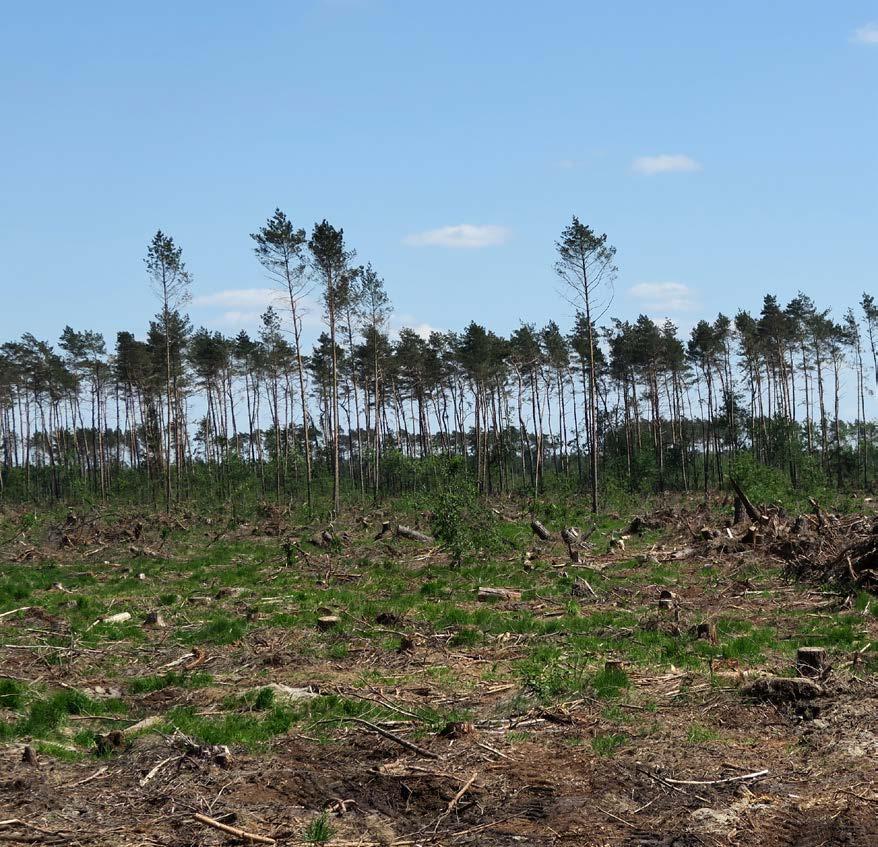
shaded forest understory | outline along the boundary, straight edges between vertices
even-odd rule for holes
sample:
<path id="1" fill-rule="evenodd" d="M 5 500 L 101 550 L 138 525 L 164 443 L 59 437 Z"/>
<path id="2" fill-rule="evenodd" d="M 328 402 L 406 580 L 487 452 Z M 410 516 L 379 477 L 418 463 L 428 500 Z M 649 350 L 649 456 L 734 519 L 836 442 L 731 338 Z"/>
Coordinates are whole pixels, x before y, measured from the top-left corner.
<path id="1" fill-rule="evenodd" d="M 556 276 L 575 313 L 572 327 L 523 325 L 505 337 L 473 321 L 461 332 L 432 332 L 427 339 L 406 328 L 392 336 L 387 325 L 392 311 L 380 275 L 369 265 L 358 265 L 342 231 L 323 221 L 308 235 L 279 210 L 252 236 L 256 258 L 277 291 L 277 302 L 265 311 L 257 338 L 193 329 L 184 310 L 193 283 L 178 244 L 160 231 L 149 245 L 144 265 L 161 307 L 143 341 L 121 330 L 111 350 L 102 334 L 65 327 L 57 348 L 29 334 L 0 348 L 0 495 L 7 502 L 39 500 L 158 502 L 274 499 L 311 505 L 326 499 L 338 511 L 344 493 L 364 500 L 435 488 L 454 465 L 484 493 L 581 490 L 596 510 L 626 494 L 717 489 L 737 466 L 775 470 L 772 486 L 803 494 L 873 490 L 878 434 L 870 416 L 874 384 L 878 384 L 878 309 L 871 294 L 837 318 L 802 293 L 784 306 L 768 294 L 756 316 L 745 310 L 698 322 L 684 339 L 673 324 L 642 315 L 634 322 L 608 319 L 616 268 L 614 247 L 575 217 L 556 242 Z M 302 315 L 318 301 L 327 327 L 311 350 L 304 349 Z"/>
<path id="2" fill-rule="evenodd" d="M 666 497 L 653 509 L 592 519 L 583 497 L 557 497 L 528 504 L 500 497 L 489 507 L 475 492 L 464 504 L 439 494 L 428 511 L 399 498 L 385 509 L 346 508 L 330 522 L 302 522 L 290 508 L 267 505 L 247 516 L 220 508 L 201 518 L 185 508 L 82 510 L 0 506 L 0 837 L 22 844 L 217 845 L 255 838 L 266 844 L 405 847 L 417 845 L 708 845 L 870 847 L 878 840 L 876 673 L 878 669 L 878 516 L 868 501 L 840 515 L 813 504 L 801 515 L 748 500 L 736 524 L 732 501 Z"/>

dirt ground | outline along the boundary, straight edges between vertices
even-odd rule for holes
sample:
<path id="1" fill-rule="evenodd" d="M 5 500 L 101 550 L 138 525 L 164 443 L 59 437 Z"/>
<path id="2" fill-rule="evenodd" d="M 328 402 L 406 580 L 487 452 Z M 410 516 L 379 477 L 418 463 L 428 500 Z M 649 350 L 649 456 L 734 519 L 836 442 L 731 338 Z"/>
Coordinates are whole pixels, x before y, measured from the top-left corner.
<path id="1" fill-rule="evenodd" d="M 545 517 L 551 538 L 541 542 L 516 503 L 498 505 L 499 541 L 472 562 L 454 569 L 436 543 L 376 534 L 387 515 L 356 510 L 331 526 L 296 526 L 281 512 L 248 521 L 103 513 L 36 520 L 11 509 L 0 520 L 0 824 L 0 844 L 215 845 L 249 840 L 211 825 L 219 823 L 280 844 L 391 845 L 788 845 L 794 847 L 878 845 L 878 598 L 857 584 L 803 573 L 801 549 L 785 557 L 762 531 L 744 544 L 721 507 L 706 511 L 680 504 L 631 529 L 632 515 L 612 516 L 567 544 L 558 533 L 565 523 Z M 823 646 L 827 661 L 796 694 L 758 692 L 756 680 L 797 677 L 796 649 Z M 479 587 L 506 588 L 509 595 L 480 601 Z M 867 538 L 873 516 L 864 506 L 860 531 Z M 848 518 L 826 516 L 845 536 Z M 429 532 L 425 515 L 410 520 Z"/>

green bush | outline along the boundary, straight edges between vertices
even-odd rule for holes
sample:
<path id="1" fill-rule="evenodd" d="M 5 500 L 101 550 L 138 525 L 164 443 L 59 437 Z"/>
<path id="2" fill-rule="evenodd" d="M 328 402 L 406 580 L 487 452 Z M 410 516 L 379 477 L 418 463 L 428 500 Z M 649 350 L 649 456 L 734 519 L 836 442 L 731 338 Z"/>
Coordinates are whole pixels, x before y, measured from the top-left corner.
<path id="1" fill-rule="evenodd" d="M 493 514 L 482 501 L 472 480 L 467 476 L 463 462 L 452 460 L 446 464 L 438 490 L 430 500 L 431 512 L 431 529 L 434 535 L 448 552 L 454 566 L 459 566 L 471 558 L 476 551 L 492 544 L 496 539 Z"/>

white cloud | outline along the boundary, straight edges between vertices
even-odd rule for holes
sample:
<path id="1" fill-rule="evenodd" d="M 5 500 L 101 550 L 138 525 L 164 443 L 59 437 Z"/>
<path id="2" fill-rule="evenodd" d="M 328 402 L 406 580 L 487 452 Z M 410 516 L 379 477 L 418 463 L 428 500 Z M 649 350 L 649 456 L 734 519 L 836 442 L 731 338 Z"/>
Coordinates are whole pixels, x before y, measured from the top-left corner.
<path id="1" fill-rule="evenodd" d="M 870 22 L 856 29 L 852 37 L 852 41 L 863 44 L 871 44 L 878 45 L 878 22 Z"/>
<path id="2" fill-rule="evenodd" d="M 695 172 L 702 170 L 702 165 L 691 157 L 681 154 L 658 154 L 660 155 L 637 157 L 632 163 L 632 170 L 647 175 L 666 173 Z"/>
<path id="3" fill-rule="evenodd" d="M 639 308 L 654 312 L 666 314 L 691 311 L 698 306 L 696 293 L 687 285 L 675 282 L 660 282 L 658 283 L 640 283 L 633 286 L 628 290 L 628 295 L 639 302 Z"/>
<path id="4" fill-rule="evenodd" d="M 281 315 L 282 323 L 289 314 L 289 302 L 285 293 L 281 290 L 269 288 L 242 288 L 240 289 L 228 289 L 197 296 L 192 299 L 192 306 L 196 308 L 208 325 L 235 328 L 251 328 L 260 326 L 262 313 L 271 305 Z M 321 325 L 322 310 L 319 302 L 312 297 L 302 297 L 297 310 L 304 328 L 315 328 Z"/>
<path id="5" fill-rule="evenodd" d="M 229 289 L 193 297 L 193 306 L 248 307 L 265 307 L 276 304 L 280 298 L 280 292 L 270 288 L 248 288 L 244 289 Z"/>
<path id="6" fill-rule="evenodd" d="M 401 329 L 406 328 L 410 329 L 425 340 L 428 340 L 431 333 L 440 330 L 426 322 L 418 321 L 414 316 L 406 314 L 395 315 L 390 319 L 389 328 L 392 333 L 398 333 Z"/>
<path id="7" fill-rule="evenodd" d="M 260 312 L 251 312 L 236 310 L 222 312 L 219 316 L 212 317 L 209 321 L 212 326 L 224 326 L 239 329 L 259 324 Z"/>
<path id="8" fill-rule="evenodd" d="M 510 234 L 508 229 L 502 226 L 490 225 L 459 224 L 439 228 L 409 235 L 404 239 L 404 243 L 410 246 L 436 246 L 450 248 L 480 248 L 501 245 L 507 241 Z"/>
<path id="9" fill-rule="evenodd" d="M 257 332 L 261 326 L 261 315 L 270 305 L 280 314 L 283 332 L 291 332 L 289 303 L 284 291 L 270 288 L 243 288 L 222 290 L 193 297 L 192 305 L 198 309 L 196 318 L 208 326 L 230 332 L 242 329 Z M 297 307 L 297 311 L 302 321 L 304 346 L 307 350 L 316 338 L 317 334 L 325 329 L 322 304 L 313 294 L 301 298 Z M 395 334 L 405 326 L 426 340 L 437 328 L 413 315 L 404 313 L 392 315 L 388 329 Z"/>

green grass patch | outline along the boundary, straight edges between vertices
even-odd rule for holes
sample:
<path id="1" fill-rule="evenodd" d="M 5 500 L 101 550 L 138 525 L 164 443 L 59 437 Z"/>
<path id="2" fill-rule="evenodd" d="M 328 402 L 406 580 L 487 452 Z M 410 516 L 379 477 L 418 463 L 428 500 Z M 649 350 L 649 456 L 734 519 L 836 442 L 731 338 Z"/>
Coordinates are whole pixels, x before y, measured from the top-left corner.
<path id="1" fill-rule="evenodd" d="M 188 673 L 177 671 L 170 671 L 162 675 L 153 675 L 135 678 L 129 681 L 127 687 L 130 694 L 145 694 L 161 690 L 170 687 L 178 687 L 190 689 L 205 687 L 213 683 L 213 678 L 211 674 L 203 672 Z"/>
<path id="2" fill-rule="evenodd" d="M 613 699 L 619 697 L 622 691 L 630 686 L 630 680 L 624 670 L 612 667 L 603 669 L 594 675 L 591 681 L 591 686 L 594 691 L 596 697 L 603 699 Z"/>
<path id="3" fill-rule="evenodd" d="M 240 618 L 233 618 L 223 615 L 218 615 L 201 627 L 188 635 L 185 640 L 190 643 L 199 644 L 206 644 L 225 645 L 233 643 L 241 639 L 247 633 L 248 625 L 246 621 Z"/>
<path id="4" fill-rule="evenodd" d="M 689 726 L 686 735 L 686 743 L 693 745 L 702 744 L 711 741 L 716 740 L 719 736 L 717 732 L 698 723 L 694 723 Z"/>
<path id="5" fill-rule="evenodd" d="M 169 725 L 203 744 L 218 745 L 238 745 L 252 749 L 259 748 L 275 737 L 287 733 L 296 720 L 296 713 L 290 709 L 276 707 L 260 717 L 249 713 L 235 713 L 218 716 L 200 716 L 190 707 L 176 707 L 170 711 L 167 718 Z"/>
<path id="6" fill-rule="evenodd" d="M 126 708 L 124 702 L 114 699 L 96 701 L 83 693 L 72 689 L 65 689 L 46 696 L 31 699 L 22 691 L 16 692 L 17 708 L 21 709 L 27 704 L 27 712 L 16 721 L 0 723 L 0 739 L 7 740 L 22 737 L 42 739 L 50 738 L 60 730 L 70 715 L 98 716 L 124 714 Z"/>
<path id="7" fill-rule="evenodd" d="M 623 734 L 613 733 L 598 733 L 592 739 L 592 749 L 598 756 L 605 757 L 611 757 L 627 742 L 627 736 Z"/>
<path id="8" fill-rule="evenodd" d="M 23 684 L 16 680 L 5 678 L 0 679 L 0 708 L 16 711 L 24 705 L 27 689 Z"/>
<path id="9" fill-rule="evenodd" d="M 80 762 L 87 758 L 88 754 L 82 751 L 60 744 L 47 741 L 39 741 L 34 743 L 34 748 L 38 754 L 44 755 L 63 762 L 74 763 Z"/>

